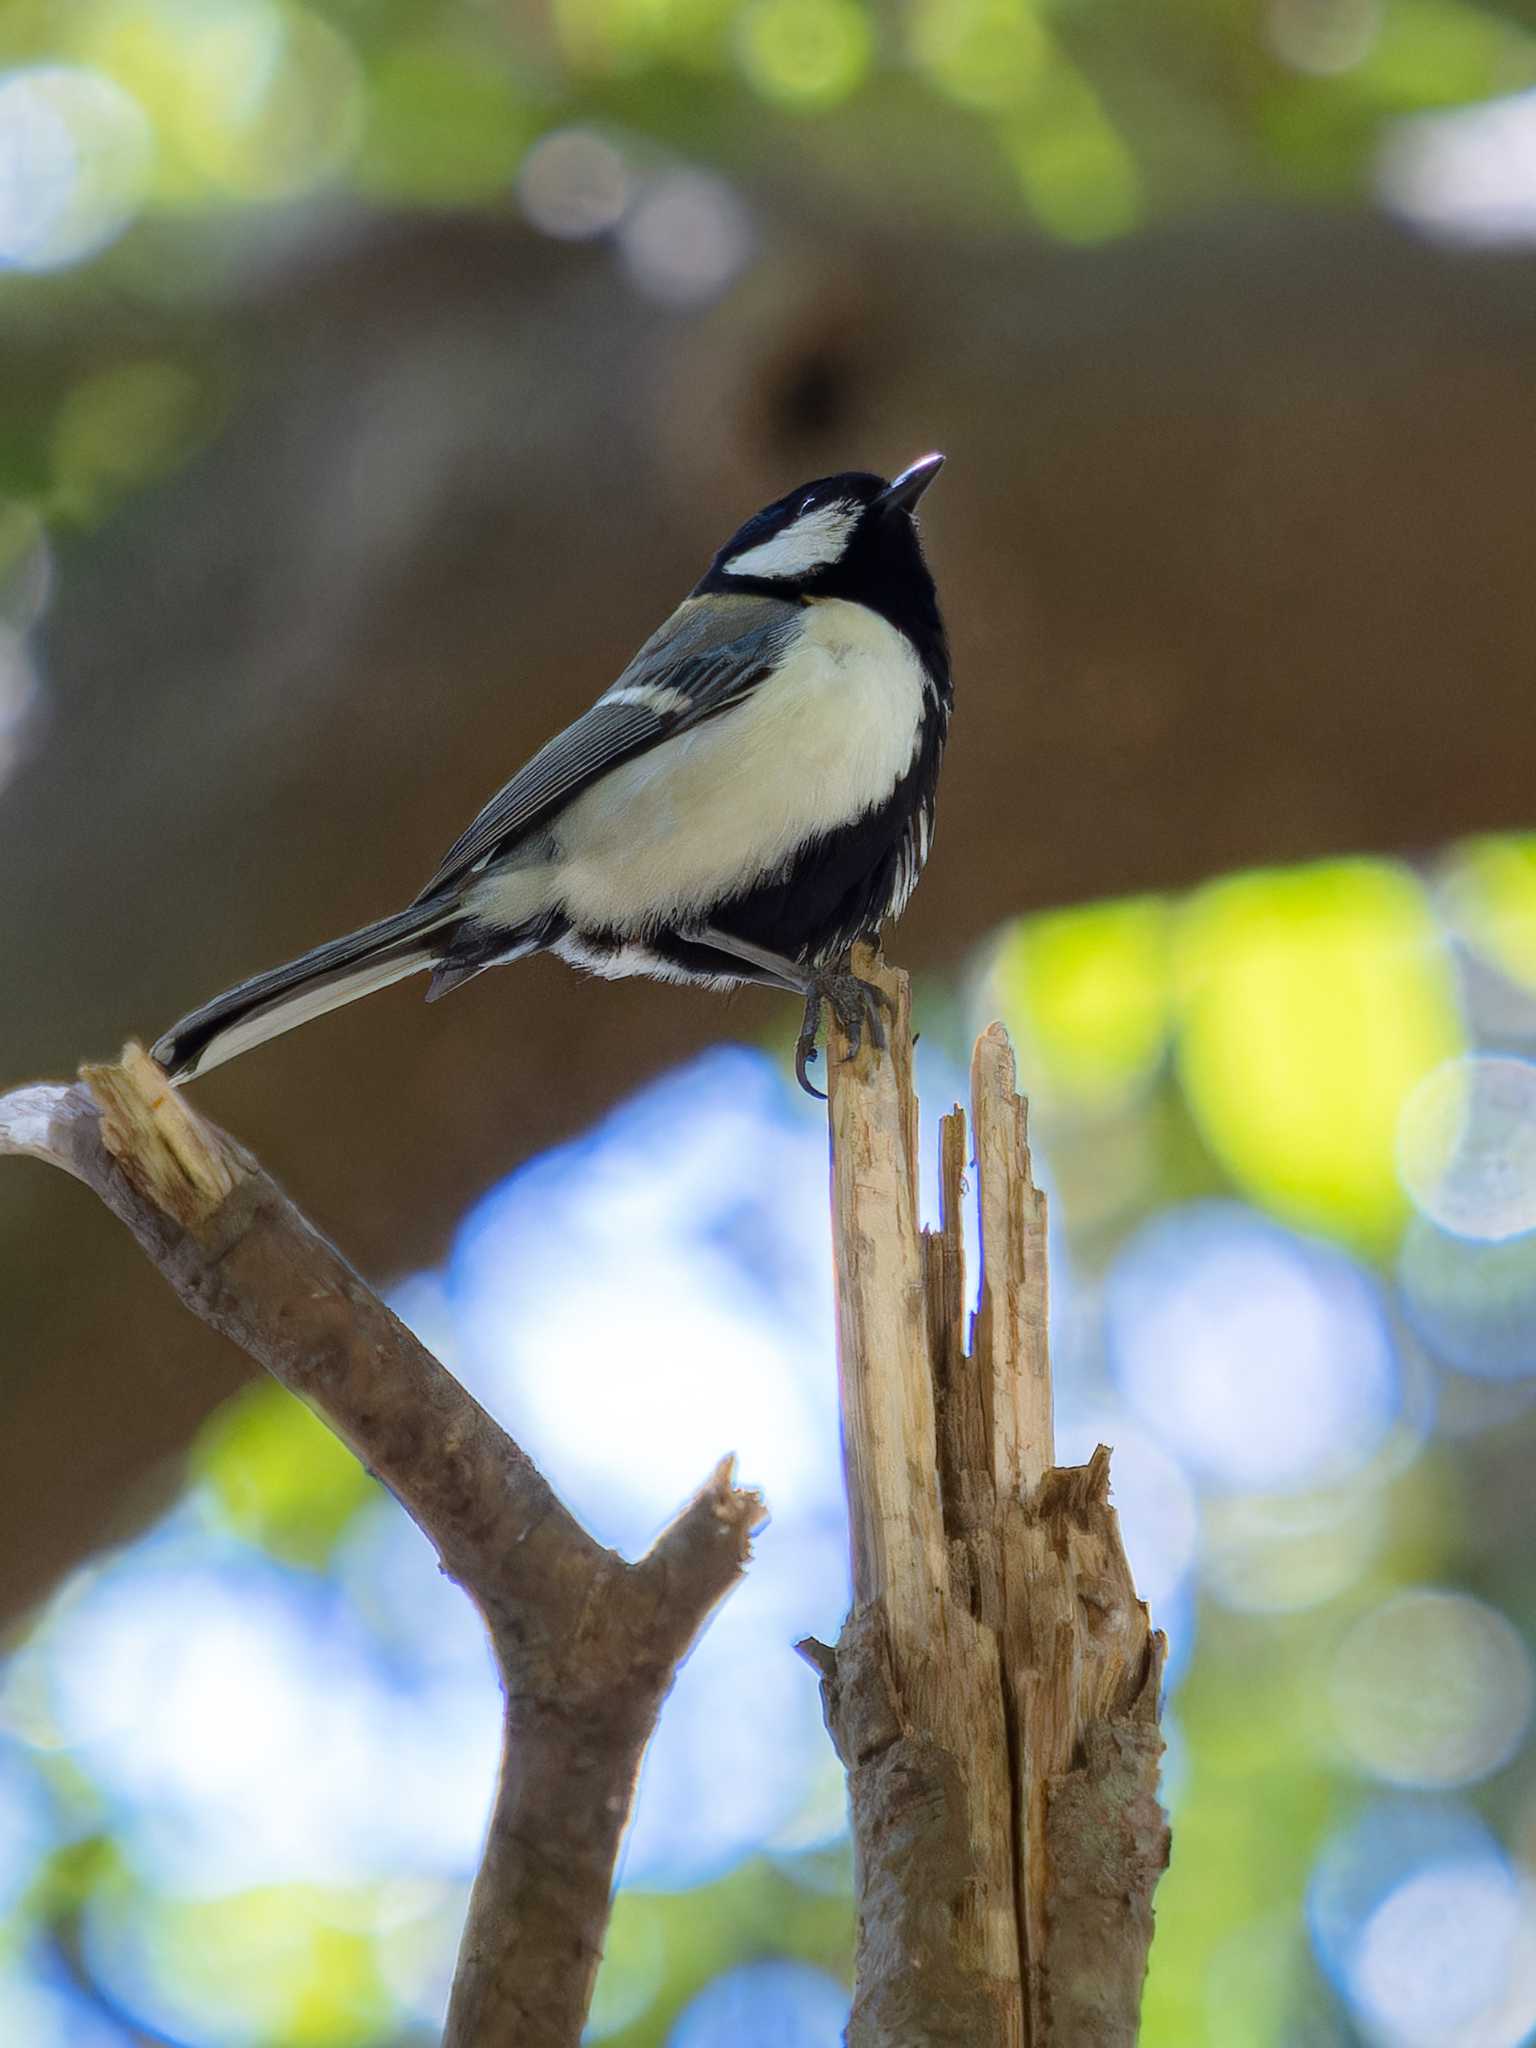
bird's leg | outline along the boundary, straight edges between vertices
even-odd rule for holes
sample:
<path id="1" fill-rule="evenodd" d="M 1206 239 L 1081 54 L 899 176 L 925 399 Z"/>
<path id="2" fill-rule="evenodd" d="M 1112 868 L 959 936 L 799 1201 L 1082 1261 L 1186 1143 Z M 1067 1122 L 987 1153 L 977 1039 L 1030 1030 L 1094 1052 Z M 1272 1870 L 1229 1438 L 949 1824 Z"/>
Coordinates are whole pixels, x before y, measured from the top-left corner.
<path id="1" fill-rule="evenodd" d="M 801 1089 L 820 1101 L 827 1098 L 810 1080 L 807 1069 L 815 1060 L 823 1004 L 829 1006 L 850 1043 L 851 1056 L 860 1050 L 866 1028 L 875 1047 L 883 1051 L 888 1041 L 881 1011 L 895 1007 L 885 991 L 853 974 L 846 954 L 829 965 L 813 969 L 708 926 L 686 935 L 757 968 L 769 981 L 804 995 L 805 1005 L 801 1030 L 796 1042 L 795 1071 Z"/>
<path id="2" fill-rule="evenodd" d="M 712 927 L 702 927 L 685 931 L 682 935 L 692 942 L 709 946 L 757 969 L 761 978 L 771 985 L 802 994 L 807 993 L 810 983 L 809 970 L 789 958 L 732 936 Z"/>
<path id="3" fill-rule="evenodd" d="M 858 1055 L 866 1031 L 877 1050 L 885 1051 L 888 1041 L 883 1012 L 895 1010 L 893 1000 L 882 988 L 853 974 L 847 956 L 814 971 L 809 978 L 803 1023 L 796 1051 L 796 1073 L 801 1086 L 809 1093 L 824 1099 L 808 1078 L 805 1067 L 816 1058 L 816 1041 L 823 1003 L 831 1010 L 849 1042 L 849 1057 Z"/>

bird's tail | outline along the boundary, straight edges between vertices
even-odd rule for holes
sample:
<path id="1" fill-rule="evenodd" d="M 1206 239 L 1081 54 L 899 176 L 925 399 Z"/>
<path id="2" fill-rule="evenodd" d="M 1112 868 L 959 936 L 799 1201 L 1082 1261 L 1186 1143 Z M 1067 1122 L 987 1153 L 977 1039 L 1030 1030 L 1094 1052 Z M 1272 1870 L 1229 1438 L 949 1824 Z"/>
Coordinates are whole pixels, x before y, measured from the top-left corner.
<path id="1" fill-rule="evenodd" d="M 461 907 L 439 901 L 417 905 L 322 946 L 281 967 L 249 979 L 193 1011 L 164 1034 L 153 1047 L 153 1055 L 173 1081 L 186 1081 L 300 1024 L 435 964 L 442 947 L 429 944 L 430 934 L 463 918 Z"/>

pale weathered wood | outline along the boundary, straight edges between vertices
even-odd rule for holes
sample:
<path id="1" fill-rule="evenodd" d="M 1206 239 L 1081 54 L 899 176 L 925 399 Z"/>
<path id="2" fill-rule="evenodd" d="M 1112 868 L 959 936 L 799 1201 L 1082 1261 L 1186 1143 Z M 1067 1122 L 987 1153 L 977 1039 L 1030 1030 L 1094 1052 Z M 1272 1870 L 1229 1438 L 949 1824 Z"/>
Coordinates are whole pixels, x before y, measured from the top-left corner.
<path id="1" fill-rule="evenodd" d="M 129 1044 L 117 1065 L 87 1065 L 81 1073 L 100 1109 L 102 1143 L 156 1207 L 183 1224 L 195 1227 L 233 1193 L 238 1175 L 228 1152 L 138 1044 Z"/>
<path id="2" fill-rule="evenodd" d="M 904 981 L 886 973 L 881 980 L 895 1005 L 889 1058 L 877 1060 L 870 1043 L 856 1061 L 829 1052 L 834 1234 L 841 1250 L 838 1335 L 847 1460 L 858 1477 L 851 1488 L 855 1592 L 861 1600 L 887 1587 L 889 1624 L 898 1637 L 921 1645 L 930 1641 L 945 1564 L 915 1185 L 907 1105 L 912 1093 L 909 998 Z"/>
<path id="3" fill-rule="evenodd" d="M 1047 1330 L 1045 1195 L 1033 1183 L 1027 1136 L 1027 1109 L 1016 1090 L 1013 1052 L 1002 1024 L 994 1023 L 977 1039 L 972 1058 L 972 1105 L 979 1186 L 981 1268 L 975 1344 L 978 1362 L 993 1391 L 995 1477 L 1000 1493 L 1013 1496 L 1035 1486 L 1054 1462 L 1054 1433 Z"/>
<path id="4" fill-rule="evenodd" d="M 1006 1033 L 995 1024 L 977 1041 L 972 1070 L 982 1274 L 970 1349 L 965 1346 L 962 1228 L 966 1123 L 958 1107 L 941 1126 L 941 1224 L 918 1236 L 911 1182 L 916 1140 L 905 979 L 866 954 L 855 965 L 891 996 L 896 1021 L 888 1056 L 832 1046 L 830 1086 L 841 1365 L 856 1604 L 835 1650 L 806 1645 L 822 1673 L 829 1728 L 850 1776 L 859 1931 L 849 2048 L 1131 2048 L 1136 2036 L 1155 1884 L 1167 1858 L 1167 1827 L 1156 1799 L 1163 1644 L 1136 1595 L 1109 1500 L 1109 1453 L 1101 1448 L 1086 1468 L 1054 1469 L 1047 1313 L 1045 1200 L 1032 1179 L 1026 1120 Z"/>
<path id="5" fill-rule="evenodd" d="M 849 1771 L 858 1871 L 860 1959 L 848 2039 L 852 2047 L 940 2042 L 959 2048 L 1022 2048 L 1011 1874 L 1013 1802 L 997 1641 L 950 1592 L 952 1575 L 940 1493 L 935 1377 L 930 1364 L 927 1263 L 936 1253 L 920 1236 L 916 1221 L 909 995 L 906 979 L 861 949 L 855 968 L 887 992 L 893 1007 L 888 1054 L 833 1045 L 829 1059 L 834 1229 L 839 1271 L 839 1348 L 857 1610 L 834 1653 L 818 1647 L 833 1737 Z M 940 1253 L 952 1275 L 957 1357 L 961 1267 L 957 1216 L 955 1232 Z M 920 1862 L 924 1881 L 914 1888 L 910 1873 Z"/>

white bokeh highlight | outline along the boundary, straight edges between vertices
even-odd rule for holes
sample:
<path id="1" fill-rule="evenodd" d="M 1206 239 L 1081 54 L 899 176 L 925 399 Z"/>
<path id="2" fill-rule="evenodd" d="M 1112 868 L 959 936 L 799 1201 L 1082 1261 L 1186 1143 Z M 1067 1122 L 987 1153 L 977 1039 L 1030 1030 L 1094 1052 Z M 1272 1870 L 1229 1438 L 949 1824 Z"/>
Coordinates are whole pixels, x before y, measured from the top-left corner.
<path id="1" fill-rule="evenodd" d="M 1362 1931 L 1393 1890 L 1417 1872 L 1442 1864 L 1499 1862 L 1504 1855 L 1488 1823 L 1460 1799 L 1399 1794 L 1382 1796 L 1361 1807 L 1326 1840 L 1314 1863 L 1305 1901 L 1307 1926 L 1317 1960 L 1328 1981 L 1345 1995 Z"/>
<path id="2" fill-rule="evenodd" d="M 56 1960 L 32 1957 L 21 1949 L 0 1955 L 0 2039 L 11 2048 L 129 2048 L 127 2036 L 93 2009 L 69 1981 Z"/>
<path id="3" fill-rule="evenodd" d="M 1464 1787 L 1489 1775 L 1511 1759 L 1527 1732 L 1536 1695 L 1530 1652 L 1506 1617 L 1466 1593 L 1421 1587 L 1398 1594 L 1369 1611 L 1350 1628 L 1336 1651 L 1329 1687 L 1334 1722 L 1344 1749 L 1359 1769 L 1391 1783 L 1438 1788 Z"/>
<path id="4" fill-rule="evenodd" d="M 801 1962 L 767 1961 L 746 1964 L 720 1975 L 690 2002 L 666 2038 L 666 2048 L 840 2048 L 849 2010 L 849 1991 L 825 1973 Z"/>
<path id="5" fill-rule="evenodd" d="M 643 1762 L 633 1819 L 620 1855 L 620 1883 L 667 1889 L 707 1882 L 800 1821 L 828 1745 L 816 1676 L 791 1646 L 804 1633 L 837 1634 L 825 1614 L 848 1607 L 844 1533 L 840 1523 L 816 1539 L 798 1541 L 781 1531 L 773 1567 L 760 1573 L 757 1563 L 720 1609 L 680 1672 Z M 800 1618 L 816 1608 L 823 1612 L 819 1626 Z M 842 1829 L 841 1803 L 834 1824 Z"/>
<path id="6" fill-rule="evenodd" d="M 799 1113 L 776 1066 L 761 1055 L 725 1049 L 706 1056 L 615 1112 L 592 1137 L 525 1167 L 484 1200 L 463 1224 L 439 1292 L 420 1279 L 395 1299 L 529 1451 L 585 1526 L 630 1557 L 638 1556 L 727 1451 L 742 1453 L 742 1479 L 764 1490 L 772 1517 L 746 1577 L 720 1609 L 681 1673 L 647 1757 L 620 1868 L 623 1883 L 655 1886 L 700 1883 L 796 1825 L 827 1744 L 814 1677 L 791 1647 L 805 1633 L 834 1637 L 848 1603 L 846 1519 L 842 1499 L 824 1129 Z"/>
<path id="7" fill-rule="evenodd" d="M 1422 1216 L 1442 1230 L 1476 1240 L 1497 1241 L 1536 1229 L 1536 1062 L 1505 1055 L 1477 1053 L 1444 1062 L 1417 1085 L 1404 1105 L 1398 1131 L 1398 1165 L 1406 1192 Z"/>
<path id="8" fill-rule="evenodd" d="M 679 169 L 659 175 L 638 198 L 619 230 L 619 247 L 631 280 L 647 295 L 675 305 L 701 305 L 716 298 L 746 269 L 755 248 L 755 230 L 746 203 L 724 179 L 703 170 Z"/>
<path id="9" fill-rule="evenodd" d="M 1361 1930 L 1348 1973 L 1348 1991 L 1364 2036 L 1377 2048 L 1522 2048 L 1536 2026 L 1536 1886 L 1498 1855 L 1436 1863 L 1405 1878 L 1383 1900 Z"/>
<path id="10" fill-rule="evenodd" d="M 1329 1838 L 1316 1861 L 1306 1896 L 1306 1919 L 1316 1958 L 1327 1980 L 1350 2007 L 1358 2037 L 1375 2048 L 1522 2048 L 1536 2023 L 1532 1890 L 1529 1874 L 1510 1858 L 1485 1819 L 1456 1798 L 1397 1794 L 1372 1802 Z"/>
<path id="11" fill-rule="evenodd" d="M 1354 1471 L 1380 1447 L 1400 1408 L 1397 1365 L 1376 1284 L 1335 1247 L 1301 1238 L 1238 1204 L 1210 1202 L 1167 1213 L 1143 1228 L 1126 1245 L 1109 1273 L 1105 1296 L 1105 1340 L 1111 1371 L 1136 1418 L 1209 1486 L 1236 1491 L 1281 1492 L 1324 1484 Z"/>
<path id="12" fill-rule="evenodd" d="M 58 1736 L 107 1798 L 128 1864 L 144 1881 L 189 1895 L 212 1896 L 267 1882 L 358 1883 L 406 1869 L 455 1875 L 472 1866 L 482 1836 L 499 1750 L 500 1708 L 489 1666 L 464 1674 L 389 1668 L 348 1602 L 327 1581 L 285 1569 L 251 1552 L 191 1555 L 173 1527 L 93 1577 L 54 1620 L 43 1642 Z"/>
<path id="13" fill-rule="evenodd" d="M 112 79 L 85 67 L 41 64 L 0 74 L 0 267 L 43 272 L 92 257 L 114 240 L 137 214 L 147 191 L 153 158 L 151 125 L 137 101 Z"/>
<path id="14" fill-rule="evenodd" d="M 1241 1612 L 1268 1614 L 1295 1613 L 1335 1599 L 1358 1581 L 1379 1555 L 1387 1536 L 1387 1504 L 1384 1487 L 1366 1480 L 1327 1492 L 1271 1495 L 1231 1495 L 1210 1500 L 1204 1516 L 1201 1589 L 1225 1606 Z"/>
<path id="15" fill-rule="evenodd" d="M 591 1139 L 548 1155 L 508 1180 L 466 1218 L 446 1271 L 452 1354 L 471 1389 L 499 1415 L 595 1536 L 637 1556 L 728 1452 L 741 1453 L 743 1482 L 763 1488 L 778 1527 L 837 1508 L 841 1486 L 824 1132 L 787 1112 L 783 1079 L 764 1057 L 724 1050 L 701 1059 L 614 1114 Z"/>
<path id="16" fill-rule="evenodd" d="M 1536 92 L 1528 91 L 1401 120 L 1389 131 L 1378 158 L 1376 181 L 1378 194 L 1390 209 L 1437 237 L 1474 244 L 1526 243 L 1536 239 Z"/>
<path id="17" fill-rule="evenodd" d="M 57 1829 L 57 1819 L 42 1780 L 24 1747 L 0 1735 L 0 1925 L 4 1925 L 23 1898 L 35 1875 L 38 1863 L 52 1845 Z"/>
<path id="18" fill-rule="evenodd" d="M 1516 1382 L 1536 1377 L 1536 1231 L 1489 1241 L 1457 1235 L 1415 1214 L 1405 1230 L 1398 1258 L 1398 1282 L 1405 1312 L 1416 1335 L 1435 1359 L 1479 1380 Z"/>
<path id="19" fill-rule="evenodd" d="M 518 187 L 521 204 L 530 222 L 542 232 L 556 238 L 572 240 L 592 238 L 618 226 L 631 197 L 630 180 L 623 155 L 612 141 L 589 128 L 565 127 L 543 137 L 529 150 L 519 173 Z"/>

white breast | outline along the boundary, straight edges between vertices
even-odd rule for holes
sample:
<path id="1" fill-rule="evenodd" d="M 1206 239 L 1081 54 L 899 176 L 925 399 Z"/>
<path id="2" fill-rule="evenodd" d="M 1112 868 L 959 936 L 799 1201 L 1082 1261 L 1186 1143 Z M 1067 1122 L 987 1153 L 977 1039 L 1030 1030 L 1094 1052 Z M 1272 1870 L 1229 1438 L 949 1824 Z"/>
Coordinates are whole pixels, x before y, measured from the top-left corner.
<path id="1" fill-rule="evenodd" d="M 804 631 L 782 667 L 736 708 L 614 770 L 561 814 L 553 827 L 560 853 L 546 877 L 552 900 L 579 926 L 642 930 L 683 918 L 754 880 L 780 873 L 799 844 L 849 823 L 886 798 L 912 763 L 924 707 L 924 675 L 913 647 L 895 628 L 862 605 L 828 599 L 807 608 Z"/>

